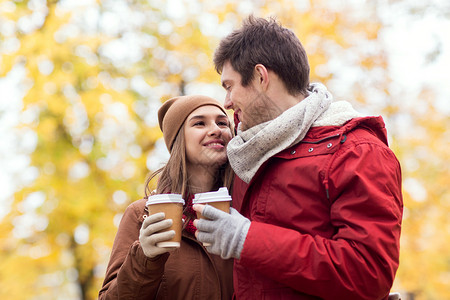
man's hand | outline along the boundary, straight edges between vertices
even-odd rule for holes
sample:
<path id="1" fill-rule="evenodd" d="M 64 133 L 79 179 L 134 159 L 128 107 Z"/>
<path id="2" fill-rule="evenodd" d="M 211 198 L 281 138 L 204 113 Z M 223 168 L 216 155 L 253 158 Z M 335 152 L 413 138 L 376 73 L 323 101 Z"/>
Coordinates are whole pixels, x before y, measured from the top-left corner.
<path id="1" fill-rule="evenodd" d="M 165 248 L 156 246 L 156 243 L 163 242 L 169 240 L 175 236 L 175 231 L 171 230 L 169 231 L 159 232 L 162 230 L 169 228 L 173 223 L 172 219 L 165 219 L 165 214 L 162 212 L 148 216 L 143 222 L 140 231 L 139 239 L 141 247 L 144 253 L 147 257 L 152 258 L 172 250 L 171 248 Z"/>
<path id="2" fill-rule="evenodd" d="M 211 244 L 205 248 L 211 253 L 219 255 L 223 258 L 226 259 L 233 257 L 239 259 L 241 254 L 250 225 L 250 220 L 242 216 L 238 211 L 233 208 L 230 208 L 230 214 L 224 212 L 209 205 L 204 205 L 196 204 L 192 206 L 194 210 L 201 213 L 201 214 L 208 219 L 195 219 L 194 224 L 197 228 L 195 235 L 200 242 Z"/>

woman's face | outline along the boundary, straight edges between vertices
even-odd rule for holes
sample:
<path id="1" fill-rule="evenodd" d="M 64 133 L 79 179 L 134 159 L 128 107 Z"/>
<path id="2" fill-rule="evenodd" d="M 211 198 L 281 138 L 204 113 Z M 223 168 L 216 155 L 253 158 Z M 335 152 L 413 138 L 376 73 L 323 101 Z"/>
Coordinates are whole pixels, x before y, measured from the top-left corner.
<path id="1" fill-rule="evenodd" d="M 186 154 L 188 164 L 208 166 L 219 166 L 223 164 L 227 161 L 226 147 L 232 136 L 228 116 L 221 111 L 218 107 L 211 105 L 206 105 L 198 108 L 191 113 L 187 118 L 185 122 L 184 130 L 186 146 Z"/>

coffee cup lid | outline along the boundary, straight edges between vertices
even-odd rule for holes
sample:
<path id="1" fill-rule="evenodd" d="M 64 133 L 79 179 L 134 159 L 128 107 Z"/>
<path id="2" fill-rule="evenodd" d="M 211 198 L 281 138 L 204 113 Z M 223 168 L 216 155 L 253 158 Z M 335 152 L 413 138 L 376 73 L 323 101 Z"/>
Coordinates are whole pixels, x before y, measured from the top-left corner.
<path id="1" fill-rule="evenodd" d="M 201 193 L 198 193 L 194 195 L 193 204 L 198 203 L 216 202 L 225 201 L 231 201 L 232 199 L 228 192 L 228 191 L 227 187 L 222 187 L 217 191 Z"/>
<path id="2" fill-rule="evenodd" d="M 146 204 L 146 206 L 153 204 L 168 203 L 180 203 L 184 205 L 185 203 L 184 199 L 183 199 L 181 194 L 155 194 L 157 195 L 152 195 L 148 197 Z"/>

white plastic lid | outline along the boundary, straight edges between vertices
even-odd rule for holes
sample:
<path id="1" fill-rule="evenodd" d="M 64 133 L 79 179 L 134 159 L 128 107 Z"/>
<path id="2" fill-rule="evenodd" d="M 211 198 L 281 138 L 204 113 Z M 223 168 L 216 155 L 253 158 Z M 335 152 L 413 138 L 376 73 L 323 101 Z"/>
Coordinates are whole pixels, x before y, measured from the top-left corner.
<path id="1" fill-rule="evenodd" d="M 158 194 L 150 196 L 149 196 L 146 203 L 146 206 L 153 204 L 168 203 L 180 203 L 184 205 L 185 203 L 184 199 L 183 199 L 181 194 Z"/>
<path id="2" fill-rule="evenodd" d="M 227 201 L 231 201 L 232 199 L 228 192 L 228 191 L 227 187 L 223 187 L 216 191 L 212 192 L 198 193 L 194 195 L 193 204 L 200 203 L 216 202 Z"/>

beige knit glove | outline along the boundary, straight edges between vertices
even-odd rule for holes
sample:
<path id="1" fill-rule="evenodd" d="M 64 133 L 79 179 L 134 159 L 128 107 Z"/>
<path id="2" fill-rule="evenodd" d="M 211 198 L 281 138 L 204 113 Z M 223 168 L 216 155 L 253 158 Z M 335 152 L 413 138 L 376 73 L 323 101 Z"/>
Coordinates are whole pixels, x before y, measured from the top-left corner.
<path id="1" fill-rule="evenodd" d="M 156 243 L 163 242 L 172 239 L 175 235 L 175 231 L 171 230 L 170 231 L 158 232 L 160 231 L 169 228 L 173 223 L 172 219 L 165 219 L 165 214 L 161 212 L 146 217 L 142 224 L 140 231 L 139 239 L 141 247 L 145 255 L 149 258 L 153 258 L 164 253 L 166 253 L 172 250 L 172 248 L 165 248 L 156 246 Z"/>

